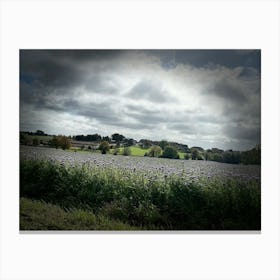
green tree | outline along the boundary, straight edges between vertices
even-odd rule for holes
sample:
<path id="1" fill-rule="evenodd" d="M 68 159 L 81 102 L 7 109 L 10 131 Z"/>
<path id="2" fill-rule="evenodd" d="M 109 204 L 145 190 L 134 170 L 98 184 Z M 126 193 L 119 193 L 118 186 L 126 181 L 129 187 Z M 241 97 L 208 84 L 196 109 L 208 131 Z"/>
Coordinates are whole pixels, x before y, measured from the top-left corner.
<path id="1" fill-rule="evenodd" d="M 159 144 L 159 146 L 160 146 L 163 151 L 167 145 L 168 147 L 168 142 L 165 140 L 161 140 Z"/>
<path id="2" fill-rule="evenodd" d="M 106 141 L 102 141 L 100 144 L 98 149 L 101 150 L 102 154 L 105 154 L 109 151 L 110 147 L 109 143 Z"/>
<path id="3" fill-rule="evenodd" d="M 59 136 L 58 139 L 59 146 L 64 150 L 66 149 L 70 149 L 71 145 L 70 140 L 65 136 Z"/>
<path id="4" fill-rule="evenodd" d="M 148 156 L 153 157 L 159 157 L 162 153 L 162 148 L 159 146 L 155 145 L 153 146 L 152 146 L 148 154 Z"/>
<path id="5" fill-rule="evenodd" d="M 197 149 L 192 149 L 192 151 L 191 156 L 193 160 L 197 160 L 199 157 L 199 153 Z"/>
<path id="6" fill-rule="evenodd" d="M 57 149 L 59 146 L 59 140 L 57 136 L 54 136 L 49 142 L 49 144 L 51 147 L 55 147 Z"/>
<path id="7" fill-rule="evenodd" d="M 178 152 L 176 148 L 172 146 L 166 146 L 163 152 L 162 157 L 164 158 L 168 158 L 175 159 L 179 158 L 179 156 Z"/>

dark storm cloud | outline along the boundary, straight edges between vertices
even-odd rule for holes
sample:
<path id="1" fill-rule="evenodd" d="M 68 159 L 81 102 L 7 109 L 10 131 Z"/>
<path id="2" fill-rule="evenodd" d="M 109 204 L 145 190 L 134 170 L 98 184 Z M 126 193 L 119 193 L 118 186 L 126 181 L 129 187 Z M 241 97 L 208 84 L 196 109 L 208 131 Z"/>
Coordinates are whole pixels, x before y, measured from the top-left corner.
<path id="1" fill-rule="evenodd" d="M 260 143 L 260 127 L 245 127 L 241 125 L 234 125 L 230 124 L 226 126 L 225 126 L 223 130 L 223 132 L 227 135 L 232 139 L 237 140 L 244 140 L 251 141 L 249 142 L 255 141 L 258 143 Z"/>
<path id="2" fill-rule="evenodd" d="M 241 88 L 237 86 L 235 81 L 231 81 L 230 79 L 224 79 L 219 81 L 213 85 L 208 89 L 206 94 L 212 94 L 224 99 L 228 102 L 233 102 L 241 104 L 247 101 L 247 97 L 246 94 L 242 88 Z"/>
<path id="3" fill-rule="evenodd" d="M 209 146 L 214 142 L 219 143 L 222 148 L 226 145 L 222 139 L 233 140 L 235 146 L 229 148 L 252 147 L 260 141 L 260 50 L 252 50 L 135 50 L 21 50 L 20 55 L 20 92 L 21 128 L 30 129 L 37 129 L 57 127 L 53 122 L 62 122 L 73 128 L 72 135 L 78 131 L 77 126 L 88 129 L 81 133 L 89 133 L 99 124 L 99 133 L 110 134 L 113 126 L 125 135 L 132 137 L 162 139 L 169 135 L 173 140 L 191 145 L 203 141 Z M 189 143 L 188 135 L 196 136 L 193 144 Z M 53 133 L 64 133 L 63 127 Z"/>
<path id="4" fill-rule="evenodd" d="M 179 63 L 188 64 L 192 65 L 196 67 L 204 67 L 207 65 L 222 65 L 226 67 L 233 68 L 242 66 L 255 68 L 260 73 L 261 62 L 260 57 L 260 50 L 188 50 L 187 52 L 184 50 L 163 50 L 161 51 L 153 50 L 149 52 L 153 53 L 152 54 L 160 57 L 162 61 L 162 65 L 168 68 L 173 67 Z"/>

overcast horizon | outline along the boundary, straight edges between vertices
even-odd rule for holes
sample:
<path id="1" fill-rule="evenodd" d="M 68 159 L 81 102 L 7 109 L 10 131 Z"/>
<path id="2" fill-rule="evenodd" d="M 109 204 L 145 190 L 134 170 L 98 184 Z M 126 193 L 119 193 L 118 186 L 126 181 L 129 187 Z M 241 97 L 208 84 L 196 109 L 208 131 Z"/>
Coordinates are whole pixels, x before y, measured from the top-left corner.
<path id="1" fill-rule="evenodd" d="M 84 135 L 97 133 L 103 136 L 119 133 L 134 139 L 166 140 L 186 144 L 190 147 L 199 145 L 205 149 L 216 147 L 223 149 L 248 150 L 261 143 L 261 50 L 20 50 L 20 131 L 43 130 L 49 134 Z"/>

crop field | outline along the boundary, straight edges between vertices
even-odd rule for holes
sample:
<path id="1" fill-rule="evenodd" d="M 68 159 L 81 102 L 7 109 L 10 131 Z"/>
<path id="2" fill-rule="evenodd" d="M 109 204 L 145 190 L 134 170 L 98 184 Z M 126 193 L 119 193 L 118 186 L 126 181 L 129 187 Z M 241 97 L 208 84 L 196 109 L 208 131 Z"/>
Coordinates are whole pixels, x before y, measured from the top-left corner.
<path id="1" fill-rule="evenodd" d="M 261 192 L 260 183 L 260 166 L 254 165 L 236 165 L 205 161 L 177 160 L 158 158 L 139 157 L 93 153 L 89 152 L 79 153 L 50 148 L 20 146 L 20 156 L 21 162 L 20 173 L 21 216 L 20 225 L 21 229 L 70 229 L 135 230 L 260 230 L 260 219 L 261 207 L 260 202 Z M 73 223 L 63 224 L 64 219 L 52 220 L 52 225 L 48 228 L 46 221 L 48 207 L 52 209 L 59 206 L 60 212 L 67 217 L 77 215 L 72 219 Z M 87 223 L 77 226 L 78 220 L 77 213 L 84 213 L 86 218 L 81 219 Z M 43 212 L 38 221 L 38 206 Z M 94 219 L 93 225 L 89 222 Z M 97 223 L 102 220 L 102 225 Z"/>

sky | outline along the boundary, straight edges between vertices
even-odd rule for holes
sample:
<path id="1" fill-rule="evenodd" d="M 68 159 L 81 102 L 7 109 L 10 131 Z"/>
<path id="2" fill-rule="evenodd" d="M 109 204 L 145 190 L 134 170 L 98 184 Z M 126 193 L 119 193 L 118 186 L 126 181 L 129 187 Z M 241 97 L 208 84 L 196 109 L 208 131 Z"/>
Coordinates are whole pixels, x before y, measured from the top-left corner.
<path id="1" fill-rule="evenodd" d="M 166 140 L 186 144 L 190 147 L 199 146 L 205 149 L 216 147 L 223 149 L 248 150 L 261 142 L 261 50 L 20 50 L 20 131 L 42 130 L 46 133 L 67 135 L 92 134 L 98 133 L 104 136 L 119 133 L 129 138 L 137 139 Z"/>

